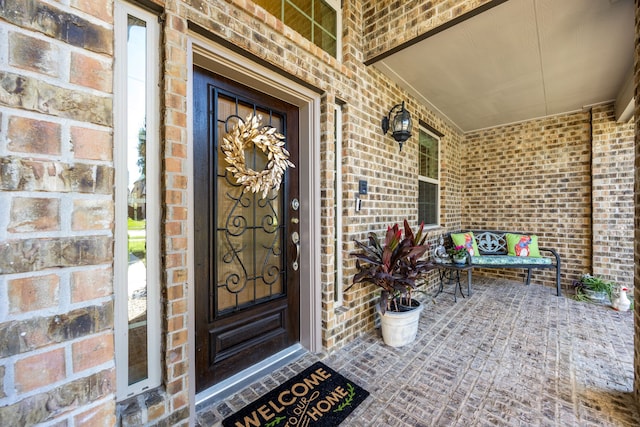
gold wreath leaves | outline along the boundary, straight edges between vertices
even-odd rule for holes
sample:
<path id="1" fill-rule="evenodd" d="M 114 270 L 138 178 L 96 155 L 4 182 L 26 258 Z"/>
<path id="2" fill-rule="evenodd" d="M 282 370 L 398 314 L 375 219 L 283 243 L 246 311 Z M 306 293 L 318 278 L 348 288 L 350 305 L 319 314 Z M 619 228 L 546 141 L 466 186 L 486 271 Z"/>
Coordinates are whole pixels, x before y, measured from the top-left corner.
<path id="1" fill-rule="evenodd" d="M 223 137 L 221 149 L 225 155 L 225 160 L 230 166 L 226 168 L 235 178 L 238 184 L 244 185 L 243 193 L 249 191 L 256 193 L 261 192 L 264 199 L 271 189 L 279 189 L 287 167 L 295 168 L 294 164 L 289 160 L 290 154 L 284 147 L 284 135 L 277 132 L 275 128 L 268 126 L 261 126 L 262 115 L 249 114 L 245 121 L 239 120 L 232 130 Z M 261 171 L 256 171 L 246 166 L 245 150 L 251 148 L 252 144 L 266 154 L 268 161 L 266 168 Z"/>

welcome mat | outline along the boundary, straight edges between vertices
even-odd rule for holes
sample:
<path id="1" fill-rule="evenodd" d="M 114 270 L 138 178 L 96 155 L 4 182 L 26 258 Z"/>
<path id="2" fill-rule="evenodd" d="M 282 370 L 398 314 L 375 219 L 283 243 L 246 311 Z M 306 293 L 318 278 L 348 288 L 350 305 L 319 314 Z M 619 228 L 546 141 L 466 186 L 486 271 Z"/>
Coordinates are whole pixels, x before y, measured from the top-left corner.
<path id="1" fill-rule="evenodd" d="M 234 414 L 224 419 L 222 423 L 224 427 L 333 427 L 338 425 L 368 396 L 368 392 L 322 363 L 318 362 Z"/>

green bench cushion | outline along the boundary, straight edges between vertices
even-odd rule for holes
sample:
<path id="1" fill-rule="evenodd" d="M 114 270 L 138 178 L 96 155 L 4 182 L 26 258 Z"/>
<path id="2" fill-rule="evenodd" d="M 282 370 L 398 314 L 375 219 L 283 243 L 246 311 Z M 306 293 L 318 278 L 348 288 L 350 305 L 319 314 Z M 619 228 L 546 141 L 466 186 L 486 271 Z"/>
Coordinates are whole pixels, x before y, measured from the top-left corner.
<path id="1" fill-rule="evenodd" d="M 477 265 L 507 265 L 511 266 L 524 265 L 551 265 L 553 261 L 549 258 L 541 257 L 527 257 L 503 255 L 482 255 L 478 256 L 472 256 L 471 259 L 472 264 Z"/>

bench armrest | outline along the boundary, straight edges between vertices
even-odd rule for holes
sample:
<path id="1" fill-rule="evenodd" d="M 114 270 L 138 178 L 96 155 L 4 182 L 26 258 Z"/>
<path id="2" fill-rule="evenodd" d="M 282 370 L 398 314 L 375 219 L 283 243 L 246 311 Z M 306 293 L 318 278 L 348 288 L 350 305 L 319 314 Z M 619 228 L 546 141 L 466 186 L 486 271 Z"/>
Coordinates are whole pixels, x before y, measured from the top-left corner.
<path id="1" fill-rule="evenodd" d="M 539 247 L 539 250 L 542 251 L 549 252 L 555 257 L 557 266 L 560 266 L 560 258 L 557 252 L 553 249 L 549 248 Z"/>

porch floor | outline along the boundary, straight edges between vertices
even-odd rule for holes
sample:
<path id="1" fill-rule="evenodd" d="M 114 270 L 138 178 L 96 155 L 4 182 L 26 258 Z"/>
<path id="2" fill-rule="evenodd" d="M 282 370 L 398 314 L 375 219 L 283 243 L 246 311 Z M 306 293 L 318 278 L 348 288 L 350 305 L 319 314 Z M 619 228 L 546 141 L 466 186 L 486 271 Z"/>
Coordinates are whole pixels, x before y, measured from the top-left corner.
<path id="1" fill-rule="evenodd" d="M 474 277 L 472 297 L 453 301 L 453 294 L 440 294 L 433 305 L 429 300 L 421 317 L 419 335 L 413 344 L 400 348 L 384 346 L 377 330 L 362 336 L 341 349 L 325 357 L 309 354 L 257 382 L 230 398 L 198 411 L 198 421 L 201 426 L 218 426 L 225 417 L 319 360 L 369 391 L 370 395 L 341 425 L 351 426 L 640 426 L 640 415 L 633 399 L 633 313 L 618 313 L 609 307 L 575 301 L 568 297 L 555 297 L 555 289 L 534 284 L 526 286 L 520 282 Z"/>

